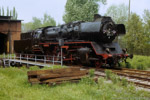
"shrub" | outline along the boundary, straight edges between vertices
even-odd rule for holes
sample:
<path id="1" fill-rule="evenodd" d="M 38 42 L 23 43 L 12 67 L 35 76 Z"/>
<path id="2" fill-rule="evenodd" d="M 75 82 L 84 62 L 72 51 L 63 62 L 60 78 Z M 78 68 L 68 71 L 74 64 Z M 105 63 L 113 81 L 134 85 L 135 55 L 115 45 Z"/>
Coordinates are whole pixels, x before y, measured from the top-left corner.
<path id="1" fill-rule="evenodd" d="M 80 82 L 86 84 L 91 85 L 95 85 L 97 83 L 92 79 L 94 78 L 88 77 L 83 77 Z"/>
<path id="2" fill-rule="evenodd" d="M 29 69 L 32 70 L 38 70 L 41 69 L 37 66 L 30 66 Z"/>
<path id="3" fill-rule="evenodd" d="M 111 74 L 110 78 L 114 84 L 121 82 L 120 81 L 120 77 L 119 76 L 115 74 Z"/>
<path id="4" fill-rule="evenodd" d="M 105 80 L 103 77 L 99 77 L 101 78 L 98 78 L 98 84 L 99 84 L 103 85 Z"/>
<path id="5" fill-rule="evenodd" d="M 113 83 L 118 83 L 119 79 L 119 77 L 115 74 L 111 72 L 113 71 L 109 70 L 106 70 L 105 73 L 106 73 L 106 77 L 107 79 L 111 79 Z"/>
<path id="6" fill-rule="evenodd" d="M 132 68 L 130 62 L 126 62 L 125 65 L 126 68 Z"/>
<path id="7" fill-rule="evenodd" d="M 104 72 L 106 73 L 106 77 L 107 79 L 111 79 L 111 80 L 114 84 L 118 84 L 118 83 L 122 85 L 123 86 L 127 86 L 128 84 L 127 78 L 126 80 L 125 78 L 119 79 L 121 78 L 117 75 L 113 73 L 111 72 L 113 71 L 107 70 Z"/>
<path id="8" fill-rule="evenodd" d="M 112 71 L 110 70 L 105 70 L 106 78 L 109 79 L 110 79 L 111 75 L 112 75 Z"/>
<path id="9" fill-rule="evenodd" d="M 97 79 L 99 80 L 98 81 L 97 86 L 98 84 L 98 89 L 99 89 L 104 85 L 105 81 L 106 80 L 102 77 Z"/>
<path id="10" fill-rule="evenodd" d="M 90 69 L 89 72 L 90 77 L 94 77 L 95 73 L 94 75 L 95 70 L 94 69 Z"/>
<path id="11" fill-rule="evenodd" d="M 123 78 L 121 80 L 122 86 L 127 86 L 128 84 L 128 83 L 127 79 Z"/>
<path id="12" fill-rule="evenodd" d="M 146 70 L 147 68 L 144 64 L 140 63 L 141 64 L 137 64 L 136 68 L 140 70 Z"/>
<path id="13" fill-rule="evenodd" d="M 150 57 L 148 56 L 144 56 L 134 55 L 133 59 L 127 59 L 127 63 L 122 62 L 121 65 L 122 67 L 134 69 L 146 70 L 146 69 L 150 68 Z"/>

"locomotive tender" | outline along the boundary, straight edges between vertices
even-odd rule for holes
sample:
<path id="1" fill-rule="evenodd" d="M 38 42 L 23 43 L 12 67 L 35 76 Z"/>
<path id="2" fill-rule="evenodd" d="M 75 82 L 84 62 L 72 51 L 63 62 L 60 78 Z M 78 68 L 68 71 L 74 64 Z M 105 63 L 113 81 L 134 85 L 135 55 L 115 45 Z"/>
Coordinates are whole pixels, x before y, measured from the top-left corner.
<path id="1" fill-rule="evenodd" d="M 126 61 L 126 59 L 131 56 L 127 54 L 125 49 L 121 49 L 118 43 L 112 41 L 118 36 L 118 35 L 126 33 L 124 24 L 115 24 L 110 17 L 102 16 L 95 14 L 93 22 L 87 22 L 79 21 L 73 22 L 59 26 L 51 26 L 40 28 L 37 29 L 26 33 L 22 33 L 21 36 L 21 40 L 18 40 L 14 42 L 14 48 L 16 53 L 33 54 L 39 54 L 57 56 L 59 57 L 61 53 L 60 52 L 60 48 L 63 48 L 63 61 L 67 63 L 79 63 L 83 64 L 88 65 L 94 64 L 96 67 L 107 66 L 113 67 L 113 66 L 117 65 L 121 61 Z M 61 60 L 59 59 L 54 59 L 57 60 Z M 63 45 L 60 44 L 62 43 Z"/>

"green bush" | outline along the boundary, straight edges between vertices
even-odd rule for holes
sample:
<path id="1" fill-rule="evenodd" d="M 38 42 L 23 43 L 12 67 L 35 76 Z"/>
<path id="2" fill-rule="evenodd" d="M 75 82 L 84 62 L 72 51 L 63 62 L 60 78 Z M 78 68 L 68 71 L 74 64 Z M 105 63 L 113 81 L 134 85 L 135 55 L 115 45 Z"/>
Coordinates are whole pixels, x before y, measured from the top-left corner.
<path id="1" fill-rule="evenodd" d="M 126 68 L 132 68 L 130 63 L 128 62 L 126 62 L 125 65 Z"/>
<path id="2" fill-rule="evenodd" d="M 134 55 L 133 59 L 127 59 L 127 63 L 124 62 L 122 63 L 121 64 L 122 67 L 134 69 L 144 70 L 148 70 L 146 69 L 150 68 L 150 56 L 144 56 Z"/>
<path id="3" fill-rule="evenodd" d="M 115 84 L 119 82 L 120 78 L 119 76 L 111 72 L 113 71 L 109 70 L 106 70 L 105 73 L 106 73 L 106 77 L 107 79 L 111 79 L 111 81 Z"/>
<path id="4" fill-rule="evenodd" d="M 120 77 L 119 76 L 115 74 L 111 74 L 110 78 L 114 84 L 120 83 Z"/>
<path id="5" fill-rule="evenodd" d="M 29 70 L 38 70 L 41 69 L 37 66 L 31 66 L 30 65 Z"/>
<path id="6" fill-rule="evenodd" d="M 99 85 L 103 85 L 105 83 L 105 79 L 103 77 L 99 77 L 101 78 L 98 78 L 98 83 Z"/>
<path id="7" fill-rule="evenodd" d="M 112 72 L 111 70 L 105 70 L 106 78 L 109 79 L 111 78 Z"/>
<path id="8" fill-rule="evenodd" d="M 100 77 L 99 79 L 98 77 L 98 82 L 97 83 L 98 89 L 103 88 L 104 85 L 106 80 L 102 77 Z"/>
<path id="9" fill-rule="evenodd" d="M 138 64 L 137 63 L 136 69 L 142 70 L 146 70 L 148 68 L 142 63 Z"/>
<path id="10" fill-rule="evenodd" d="M 105 71 L 106 75 L 106 78 L 111 80 L 114 84 L 121 84 L 123 86 L 127 86 L 128 84 L 128 83 L 127 79 L 123 78 L 122 79 L 117 75 L 112 72 L 113 71 L 107 70 Z"/>
<path id="11" fill-rule="evenodd" d="M 128 83 L 127 79 L 123 78 L 121 80 L 122 86 L 127 86 L 128 84 Z"/>
<path id="12" fill-rule="evenodd" d="M 95 70 L 94 69 L 90 69 L 89 72 L 90 77 L 94 77 L 95 73 L 94 75 Z"/>
<path id="13" fill-rule="evenodd" d="M 94 84 L 95 86 L 96 82 L 92 79 L 94 78 L 88 77 L 83 77 L 80 82 L 85 84 L 92 85 Z"/>

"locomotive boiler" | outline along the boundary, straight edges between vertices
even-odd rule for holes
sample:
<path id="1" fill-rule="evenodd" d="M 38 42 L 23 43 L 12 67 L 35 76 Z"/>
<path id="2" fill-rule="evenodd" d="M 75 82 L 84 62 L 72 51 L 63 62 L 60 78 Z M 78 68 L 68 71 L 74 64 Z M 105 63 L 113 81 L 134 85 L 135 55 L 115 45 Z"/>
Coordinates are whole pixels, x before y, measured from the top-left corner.
<path id="1" fill-rule="evenodd" d="M 94 65 L 97 67 L 106 66 L 113 67 L 111 66 L 116 66 L 120 61 L 124 61 L 130 56 L 127 54 L 125 49 L 121 49 L 118 43 L 113 41 L 118 35 L 126 33 L 124 24 L 115 24 L 111 18 L 112 17 L 101 16 L 97 14 L 94 16 L 94 20 L 93 22 L 89 22 L 77 21 L 66 24 L 59 26 L 51 26 L 40 28 L 37 29 L 26 33 L 22 33 L 21 36 L 21 40 L 15 41 L 14 44 L 15 53 L 41 54 L 46 55 L 58 56 L 59 58 L 60 54 L 60 48 L 63 48 L 63 61 L 66 63 L 80 63 L 86 65 Z M 62 42 L 63 41 L 62 45 L 58 42 Z M 60 59 L 55 59 L 58 60 Z"/>

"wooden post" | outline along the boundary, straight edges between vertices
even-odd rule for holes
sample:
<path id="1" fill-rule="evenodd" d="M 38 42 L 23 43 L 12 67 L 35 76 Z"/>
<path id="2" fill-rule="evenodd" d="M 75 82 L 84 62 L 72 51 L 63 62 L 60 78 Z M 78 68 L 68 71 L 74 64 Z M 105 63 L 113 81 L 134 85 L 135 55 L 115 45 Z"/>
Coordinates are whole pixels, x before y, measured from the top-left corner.
<path id="1" fill-rule="evenodd" d="M 11 33 L 9 29 L 8 33 L 9 45 L 9 53 L 12 54 L 12 46 Z"/>

